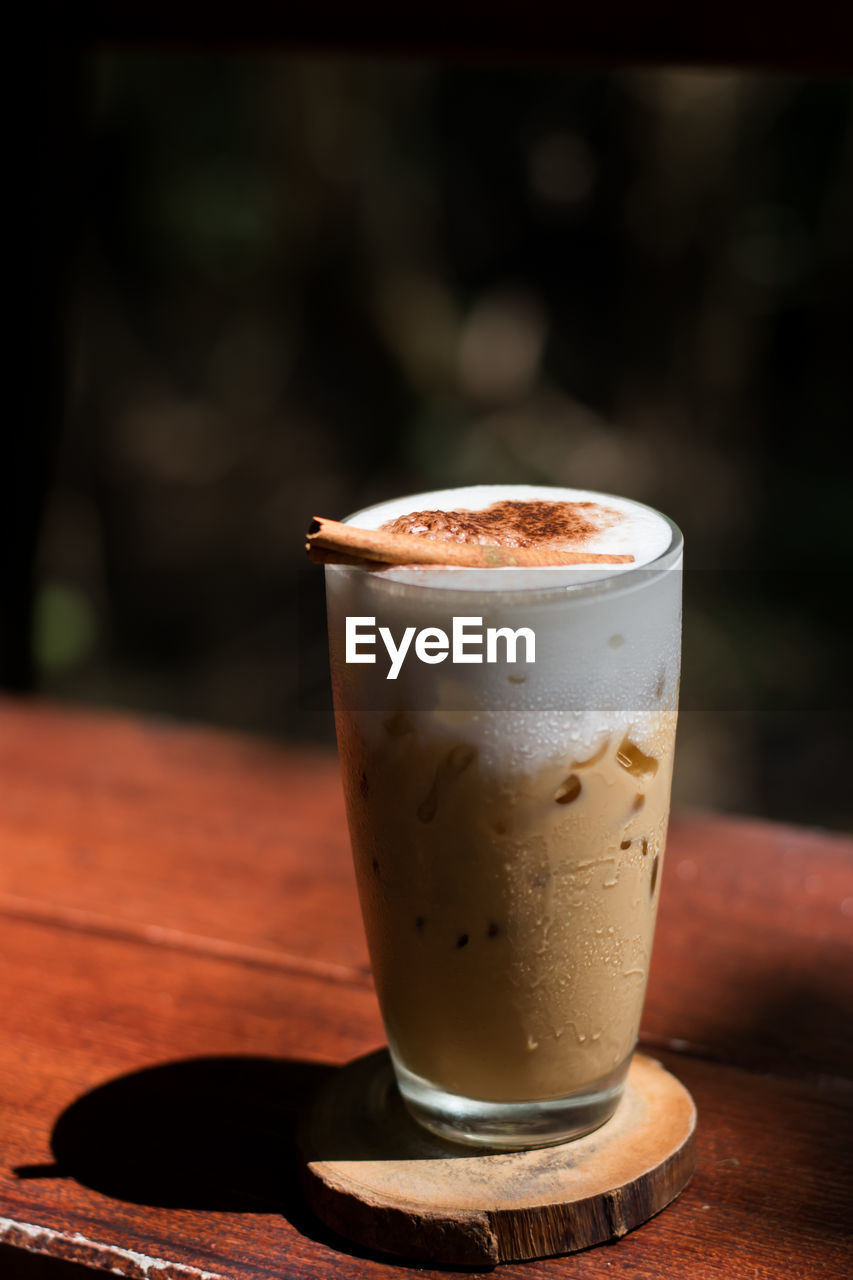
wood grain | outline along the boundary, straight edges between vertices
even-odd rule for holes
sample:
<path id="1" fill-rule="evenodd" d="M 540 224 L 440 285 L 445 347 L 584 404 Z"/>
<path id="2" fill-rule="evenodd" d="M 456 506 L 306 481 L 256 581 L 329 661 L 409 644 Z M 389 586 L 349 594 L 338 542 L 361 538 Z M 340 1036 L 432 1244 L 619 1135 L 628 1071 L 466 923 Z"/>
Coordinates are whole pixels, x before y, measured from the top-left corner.
<path id="1" fill-rule="evenodd" d="M 336 1066 L 382 1045 L 382 1029 L 368 978 L 333 757 L 157 723 L 0 701 L 0 1238 L 17 1249 L 141 1277 L 145 1258 L 164 1262 L 163 1280 L 206 1272 L 232 1280 L 272 1277 L 385 1277 L 406 1271 L 334 1237 L 308 1210 L 298 1190 L 294 1130 L 312 1092 Z M 613 1246 L 578 1254 L 570 1262 L 575 1277 L 767 1279 L 790 1275 L 839 1280 L 853 1271 L 849 1218 L 853 1103 L 849 993 L 853 841 L 766 824 L 696 815 L 674 821 L 645 1028 L 655 1053 L 692 1093 L 699 1112 L 696 1175 L 674 1206 Z M 502 1274 L 530 1279 L 562 1275 L 566 1264 L 553 1260 L 505 1265 Z"/>
<path id="2" fill-rule="evenodd" d="M 321 1219 L 346 1237 L 380 1251 L 445 1264 L 479 1266 L 558 1255 L 620 1238 L 668 1206 L 687 1185 L 695 1165 L 696 1106 L 683 1086 L 657 1062 L 637 1053 L 633 1059 L 622 1099 L 610 1120 L 596 1131 L 573 1141 L 531 1151 L 488 1152 L 466 1149 L 425 1132 L 408 1115 L 396 1088 L 389 1054 L 381 1050 L 347 1065 L 323 1085 L 300 1135 L 305 1193 Z"/>
<path id="3" fill-rule="evenodd" d="M 132 1275 L 121 1249 L 241 1280 L 262 1276 L 388 1276 L 388 1263 L 336 1239 L 307 1212 L 298 1191 L 294 1131 L 313 1089 L 325 1080 L 329 1064 L 340 1064 L 377 1046 L 382 1036 L 372 997 L 319 980 L 255 970 L 131 942 L 64 933 L 15 921 L 4 929 L 6 955 L 15 958 L 8 989 L 16 992 L 0 1041 L 1 1151 L 0 1214 L 17 1225 L 8 1239 L 97 1265 L 106 1256 L 122 1275 Z M 693 1094 L 699 1114 L 697 1175 L 675 1206 L 612 1248 L 574 1257 L 573 1272 L 581 1278 L 607 1273 L 653 1278 L 663 1274 L 719 1277 L 784 1275 L 792 1257 L 814 1269 L 799 1273 L 839 1279 L 849 1272 L 850 1118 L 843 1099 L 818 1087 L 669 1054 L 660 1057 Z M 518 1265 L 517 1276 L 556 1276 L 559 1262 Z M 14 1234 L 33 1225 L 45 1230 L 45 1237 Z"/>
<path id="4" fill-rule="evenodd" d="M 751 820 L 675 814 L 670 827 L 657 932 L 643 1022 L 643 1042 L 650 1047 L 676 1043 L 680 1051 L 775 1072 L 818 1079 L 853 1076 L 853 841 L 845 837 Z"/>
<path id="5" fill-rule="evenodd" d="M 371 983 L 351 864 L 337 760 L 332 752 L 289 748 L 245 738 L 125 717 L 84 714 L 33 704 L 0 700 L 0 912 L 204 954 L 214 952 L 257 965 L 321 972 L 347 983 Z M 853 991 L 846 977 L 853 960 L 851 917 L 841 908 L 853 895 L 853 842 L 840 836 L 745 819 L 675 814 L 670 828 L 654 956 L 643 1025 L 644 1041 L 653 1049 L 678 1040 L 682 1050 L 793 1074 L 850 1074 L 853 1070 Z"/>
<path id="6" fill-rule="evenodd" d="M 154 944 L 189 946 L 205 950 L 210 939 L 277 955 L 278 962 L 316 960 L 357 971 L 363 984 L 370 980 L 348 845 L 338 763 L 334 752 L 286 748 L 249 739 L 117 716 L 85 715 L 39 705 L 0 700 L 0 835 L 5 853 L 0 863 L 0 905 L 12 914 L 67 921 L 69 927 L 104 927 L 136 934 L 145 929 Z"/>

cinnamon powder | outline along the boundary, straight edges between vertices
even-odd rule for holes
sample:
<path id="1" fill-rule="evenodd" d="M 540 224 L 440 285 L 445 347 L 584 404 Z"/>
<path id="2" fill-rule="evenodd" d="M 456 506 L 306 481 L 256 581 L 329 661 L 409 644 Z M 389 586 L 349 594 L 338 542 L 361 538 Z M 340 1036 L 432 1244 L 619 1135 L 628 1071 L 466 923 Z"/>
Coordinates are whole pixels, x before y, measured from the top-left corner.
<path id="1" fill-rule="evenodd" d="M 621 518 L 620 513 L 590 501 L 570 502 L 510 499 L 496 502 L 483 510 L 423 511 L 408 513 L 382 525 L 383 531 L 416 535 L 435 541 L 522 548 L 581 547 L 601 530 Z"/>

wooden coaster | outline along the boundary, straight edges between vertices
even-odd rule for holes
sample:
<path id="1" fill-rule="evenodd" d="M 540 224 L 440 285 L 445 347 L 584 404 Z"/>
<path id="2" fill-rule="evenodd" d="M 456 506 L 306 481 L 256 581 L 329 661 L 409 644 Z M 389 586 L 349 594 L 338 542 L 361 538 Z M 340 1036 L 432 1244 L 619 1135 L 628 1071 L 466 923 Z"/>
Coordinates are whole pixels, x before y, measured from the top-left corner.
<path id="1" fill-rule="evenodd" d="M 689 1092 L 655 1060 L 635 1053 L 622 1099 L 611 1120 L 590 1135 L 561 1145 L 520 1152 L 479 1151 L 435 1138 L 410 1118 L 397 1091 L 387 1050 L 357 1060 L 338 1071 L 318 1097 L 302 1133 L 303 1179 L 307 1200 L 320 1219 L 338 1233 L 373 1250 L 439 1263 L 480 1266 L 566 1253 L 618 1238 L 656 1214 L 680 1194 L 693 1174 L 696 1112 Z"/>

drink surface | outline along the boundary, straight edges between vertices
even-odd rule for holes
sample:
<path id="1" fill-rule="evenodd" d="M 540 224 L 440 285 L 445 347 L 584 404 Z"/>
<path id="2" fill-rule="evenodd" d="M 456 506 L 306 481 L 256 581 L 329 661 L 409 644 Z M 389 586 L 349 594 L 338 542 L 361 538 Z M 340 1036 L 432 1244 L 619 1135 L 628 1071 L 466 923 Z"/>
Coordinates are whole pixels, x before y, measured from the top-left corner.
<path id="1" fill-rule="evenodd" d="M 605 495 L 586 490 L 533 486 L 486 485 L 439 491 L 397 499 L 361 511 L 345 521 L 360 527 L 402 532 L 438 540 L 519 547 L 551 547 L 555 549 L 632 556 L 631 569 L 656 561 L 672 545 L 673 527 L 662 515 L 642 504 L 613 495 Z M 444 588 L 514 590 L 531 585 L 553 585 L 559 582 L 588 582 L 626 568 L 597 565 L 569 571 L 553 566 L 543 569 L 458 570 L 450 567 L 434 570 L 391 568 L 382 575 L 396 581 Z"/>
<path id="2" fill-rule="evenodd" d="M 647 571 L 613 584 L 622 569 L 588 570 L 581 580 L 562 569 L 451 569 L 366 571 L 337 566 L 327 570 L 331 656 L 338 733 L 353 850 L 377 991 L 393 1054 L 410 1073 L 449 1093 L 500 1103 L 568 1096 L 627 1065 L 637 1036 L 649 965 L 664 850 L 674 746 L 679 664 L 680 574 Z M 350 518 L 352 523 L 375 528 L 415 513 L 486 511 L 495 503 L 590 503 L 572 512 L 596 527 L 580 535 L 603 550 L 630 551 L 639 569 L 665 556 L 680 565 L 680 542 L 666 518 L 627 500 L 577 491 L 517 487 L 446 491 L 397 500 Z M 348 666 L 340 640 L 346 615 L 368 615 L 397 632 L 406 625 L 448 627 L 451 612 L 484 617 L 484 623 L 536 629 L 535 663 L 461 666 L 410 664 L 393 683 L 374 666 Z M 443 529 L 459 536 L 455 515 Z"/>

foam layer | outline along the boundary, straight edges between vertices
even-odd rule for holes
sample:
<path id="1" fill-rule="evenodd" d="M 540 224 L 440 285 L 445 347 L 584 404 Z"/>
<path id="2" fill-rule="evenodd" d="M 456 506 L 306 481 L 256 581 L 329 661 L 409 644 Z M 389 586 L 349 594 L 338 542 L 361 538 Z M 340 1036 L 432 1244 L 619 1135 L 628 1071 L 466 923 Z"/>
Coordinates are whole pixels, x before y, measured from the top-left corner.
<path id="1" fill-rule="evenodd" d="M 649 565 L 666 553 L 673 541 L 673 529 L 669 521 L 649 507 L 625 498 L 586 490 L 526 485 L 481 485 L 409 495 L 354 513 L 345 522 L 366 529 L 377 529 L 416 512 L 481 512 L 495 504 L 508 502 L 594 504 L 585 510 L 594 529 L 583 529 L 573 537 L 568 527 L 557 544 L 562 548 L 607 554 L 633 555 L 633 563 L 626 565 L 594 565 L 577 567 L 551 566 L 541 569 L 507 568 L 488 570 L 443 567 L 431 570 L 394 568 L 382 572 L 382 577 L 426 587 L 500 589 L 594 580 Z"/>

